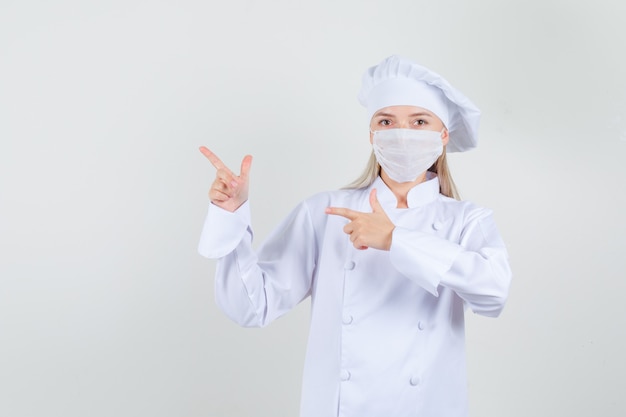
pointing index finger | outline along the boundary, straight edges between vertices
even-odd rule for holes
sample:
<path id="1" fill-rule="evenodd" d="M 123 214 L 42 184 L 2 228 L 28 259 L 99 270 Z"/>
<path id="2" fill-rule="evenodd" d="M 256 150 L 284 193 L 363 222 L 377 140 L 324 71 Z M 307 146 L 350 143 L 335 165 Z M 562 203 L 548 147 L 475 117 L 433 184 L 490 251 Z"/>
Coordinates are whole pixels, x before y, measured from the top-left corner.
<path id="1" fill-rule="evenodd" d="M 207 158 L 216 169 L 225 169 L 229 171 L 230 173 L 230 171 L 224 164 L 217 156 L 217 155 L 204 146 L 201 146 L 199 149 L 202 154 Z"/>
<path id="2" fill-rule="evenodd" d="M 329 207 L 325 209 L 326 214 L 342 216 L 352 221 L 356 218 L 359 213 L 353 210 L 346 208 L 333 207 Z"/>

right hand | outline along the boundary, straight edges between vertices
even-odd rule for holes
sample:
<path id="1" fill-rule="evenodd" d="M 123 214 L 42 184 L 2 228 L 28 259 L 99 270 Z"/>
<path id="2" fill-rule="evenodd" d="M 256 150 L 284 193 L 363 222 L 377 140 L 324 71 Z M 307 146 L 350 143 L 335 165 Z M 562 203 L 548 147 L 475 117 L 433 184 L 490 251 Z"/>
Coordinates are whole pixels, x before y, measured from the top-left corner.
<path id="1" fill-rule="evenodd" d="M 220 159 L 212 152 L 208 148 L 201 146 L 199 150 L 212 164 L 217 170 L 215 179 L 211 186 L 209 193 L 210 201 L 221 208 L 228 211 L 233 212 L 243 204 L 248 199 L 249 177 L 249 173 L 252 161 L 252 156 L 246 155 L 243 159 L 241 166 L 241 171 L 239 175 L 236 175 L 226 167 Z"/>

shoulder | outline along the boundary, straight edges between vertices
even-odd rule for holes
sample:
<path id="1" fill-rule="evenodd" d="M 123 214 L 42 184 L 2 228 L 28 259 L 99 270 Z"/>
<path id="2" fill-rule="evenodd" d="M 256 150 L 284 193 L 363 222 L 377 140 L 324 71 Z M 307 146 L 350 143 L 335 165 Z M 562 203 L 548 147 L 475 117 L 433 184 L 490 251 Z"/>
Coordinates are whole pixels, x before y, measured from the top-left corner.
<path id="1" fill-rule="evenodd" d="M 439 206 L 443 214 L 449 217 L 454 217 L 463 221 L 463 223 L 470 223 L 477 220 L 488 217 L 493 216 L 493 212 L 490 208 L 483 207 L 470 201 L 462 200 L 460 201 L 446 196 L 440 195 L 439 200 Z"/>

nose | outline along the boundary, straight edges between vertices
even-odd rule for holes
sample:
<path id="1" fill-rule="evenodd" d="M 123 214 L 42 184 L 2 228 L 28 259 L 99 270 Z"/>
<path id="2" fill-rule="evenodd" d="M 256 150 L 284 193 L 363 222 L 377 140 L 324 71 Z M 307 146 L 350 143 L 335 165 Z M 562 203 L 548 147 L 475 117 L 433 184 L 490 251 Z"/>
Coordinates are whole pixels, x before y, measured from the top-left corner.
<path id="1" fill-rule="evenodd" d="M 410 121 L 406 120 L 402 121 L 398 121 L 397 123 L 399 128 L 406 129 L 410 128 Z"/>

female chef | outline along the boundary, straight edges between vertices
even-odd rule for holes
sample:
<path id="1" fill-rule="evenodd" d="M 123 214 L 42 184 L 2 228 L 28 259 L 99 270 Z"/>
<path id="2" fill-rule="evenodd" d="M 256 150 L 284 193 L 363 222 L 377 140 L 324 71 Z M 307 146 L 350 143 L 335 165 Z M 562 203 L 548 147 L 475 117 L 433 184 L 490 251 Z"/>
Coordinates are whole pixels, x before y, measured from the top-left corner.
<path id="1" fill-rule="evenodd" d="M 217 259 L 216 302 L 228 317 L 243 326 L 264 326 L 284 314 L 308 296 L 312 297 L 310 331 L 303 376 L 301 417 L 466 416 L 468 411 L 464 345 L 464 308 L 486 316 L 498 316 L 505 302 L 511 277 L 506 249 L 499 235 L 490 210 L 456 199 L 456 192 L 446 164 L 446 152 L 463 151 L 476 147 L 479 110 L 463 95 L 437 74 L 402 57 L 392 56 L 365 72 L 359 98 L 369 114 L 372 157 L 364 174 L 348 189 L 317 194 L 299 204 L 277 227 L 257 251 L 253 250 L 247 187 L 252 157 L 244 157 L 239 175 L 234 174 L 207 148 L 200 149 L 218 171 L 209 193 L 211 202 L 200 240 L 199 253 Z"/>

